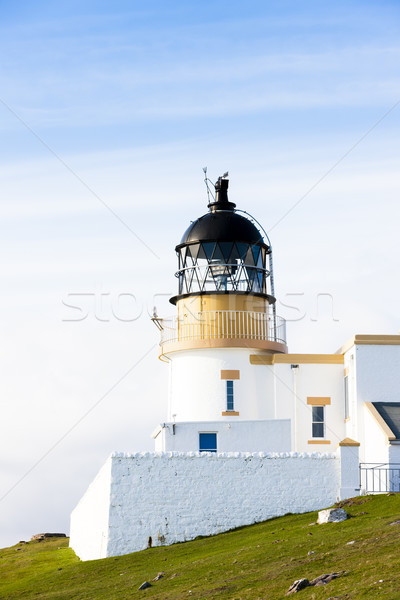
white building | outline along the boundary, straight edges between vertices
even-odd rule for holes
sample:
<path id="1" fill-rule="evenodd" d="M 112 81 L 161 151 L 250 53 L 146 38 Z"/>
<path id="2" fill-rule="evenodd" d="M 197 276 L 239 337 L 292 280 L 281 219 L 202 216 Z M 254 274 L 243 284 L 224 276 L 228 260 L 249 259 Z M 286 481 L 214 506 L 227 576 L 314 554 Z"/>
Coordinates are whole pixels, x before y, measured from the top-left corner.
<path id="1" fill-rule="evenodd" d="M 227 197 L 228 179 L 220 178 L 215 186 L 215 194 L 208 206 L 210 211 L 191 224 L 177 247 L 179 291 L 171 301 L 177 308 L 173 319 L 153 318 L 161 333 L 160 359 L 169 364 L 168 422 L 159 424 L 152 435 L 155 441 L 155 455 L 113 455 L 71 516 L 71 545 L 82 558 L 99 558 L 214 533 L 280 514 L 322 508 L 341 498 L 367 491 L 399 491 L 400 453 L 400 336 L 357 335 L 335 354 L 288 354 L 284 320 L 276 315 L 271 244 L 260 224 L 236 209 Z"/>

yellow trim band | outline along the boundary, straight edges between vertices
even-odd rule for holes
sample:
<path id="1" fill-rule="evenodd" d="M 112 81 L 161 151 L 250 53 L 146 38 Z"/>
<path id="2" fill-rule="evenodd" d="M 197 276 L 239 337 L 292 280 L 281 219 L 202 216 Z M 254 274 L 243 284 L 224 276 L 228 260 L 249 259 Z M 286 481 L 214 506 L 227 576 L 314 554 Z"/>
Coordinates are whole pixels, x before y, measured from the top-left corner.
<path id="1" fill-rule="evenodd" d="M 224 411 L 220 414 L 223 416 L 239 416 L 239 412 L 237 411 Z"/>
<path id="2" fill-rule="evenodd" d="M 308 444 L 331 444 L 331 441 L 329 440 L 308 440 Z"/>
<path id="3" fill-rule="evenodd" d="M 254 365 L 290 364 L 344 364 L 344 356 L 340 354 L 273 354 L 269 355 L 263 354 L 250 355 L 250 363 Z"/>
<path id="4" fill-rule="evenodd" d="M 282 343 L 272 341 L 236 338 L 231 339 L 221 338 L 217 338 L 215 339 L 205 339 L 186 341 L 167 342 L 162 345 L 161 348 L 160 356 L 174 352 L 184 350 L 207 348 L 246 348 L 250 350 L 257 349 L 266 350 L 272 353 L 281 352 L 287 352 L 287 346 Z"/>
<path id="5" fill-rule="evenodd" d="M 329 397 L 307 397 L 307 403 L 308 405 L 317 406 L 321 406 L 330 405 L 331 403 L 331 398 Z"/>
<path id="6" fill-rule="evenodd" d="M 240 370 L 221 370 L 221 379 L 224 380 L 239 380 L 240 378 Z"/>

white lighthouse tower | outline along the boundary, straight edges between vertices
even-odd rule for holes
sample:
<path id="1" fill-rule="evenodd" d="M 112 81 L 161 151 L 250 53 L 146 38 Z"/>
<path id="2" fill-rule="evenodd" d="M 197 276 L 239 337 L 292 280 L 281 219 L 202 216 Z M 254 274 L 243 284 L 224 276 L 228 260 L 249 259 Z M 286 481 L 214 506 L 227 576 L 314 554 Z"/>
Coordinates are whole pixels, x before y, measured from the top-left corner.
<path id="1" fill-rule="evenodd" d="M 266 233 L 262 234 L 260 225 L 235 209 L 236 205 L 228 200 L 228 179 L 220 177 L 215 185 L 215 194 L 208 205 L 209 211 L 190 224 L 177 247 L 179 293 L 170 300 L 178 312 L 172 319 L 154 319 L 161 331 L 160 358 L 170 364 L 169 386 L 168 423 L 161 424 L 153 433 L 156 451 L 237 451 L 288 450 L 290 442 L 290 420 L 277 420 L 274 393 L 268 393 L 268 388 L 274 385 L 273 378 L 269 381 L 251 366 L 250 357 L 256 355 L 274 355 L 287 352 L 284 320 L 276 315 L 273 282 L 272 250 Z"/>

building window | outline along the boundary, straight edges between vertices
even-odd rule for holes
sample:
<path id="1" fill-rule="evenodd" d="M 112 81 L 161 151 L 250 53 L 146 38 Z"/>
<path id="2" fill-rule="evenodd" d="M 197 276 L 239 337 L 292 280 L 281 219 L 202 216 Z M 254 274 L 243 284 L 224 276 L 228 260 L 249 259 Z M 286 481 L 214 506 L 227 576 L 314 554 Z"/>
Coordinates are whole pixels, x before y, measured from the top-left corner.
<path id="1" fill-rule="evenodd" d="M 217 433 L 199 433 L 199 452 L 217 452 Z"/>
<path id="2" fill-rule="evenodd" d="M 324 434 L 325 422 L 324 424 L 325 417 L 324 412 L 324 406 L 312 406 L 312 438 L 323 438 Z"/>
<path id="3" fill-rule="evenodd" d="M 349 389 L 348 376 L 344 376 L 344 399 L 345 403 L 344 408 L 345 415 L 344 416 L 345 419 L 348 419 L 350 415 L 349 412 Z"/>
<path id="4" fill-rule="evenodd" d="M 234 384 L 233 380 L 227 380 L 226 383 L 226 410 L 229 411 L 233 411 L 234 409 Z"/>

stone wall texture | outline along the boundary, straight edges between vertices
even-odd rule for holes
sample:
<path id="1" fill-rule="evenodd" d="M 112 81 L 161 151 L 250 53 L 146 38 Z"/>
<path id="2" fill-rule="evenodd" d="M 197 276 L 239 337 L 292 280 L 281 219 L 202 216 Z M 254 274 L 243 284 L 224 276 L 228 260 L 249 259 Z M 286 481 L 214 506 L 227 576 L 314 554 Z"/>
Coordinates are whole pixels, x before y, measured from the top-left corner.
<path id="1" fill-rule="evenodd" d="M 340 483 L 340 457 L 334 454 L 276 453 L 230 453 L 224 454 L 172 453 L 113 454 L 102 469 L 101 475 L 89 489 L 71 515 L 71 546 L 82 560 L 86 560 L 126 554 L 147 548 L 150 542 L 153 546 L 166 545 L 195 538 L 200 535 L 212 535 L 240 526 L 250 524 L 288 513 L 299 513 L 324 508 L 333 504 L 339 495 Z M 101 514 L 101 521 L 96 528 L 96 521 L 93 517 Z M 105 507 L 109 513 L 105 520 Z"/>

